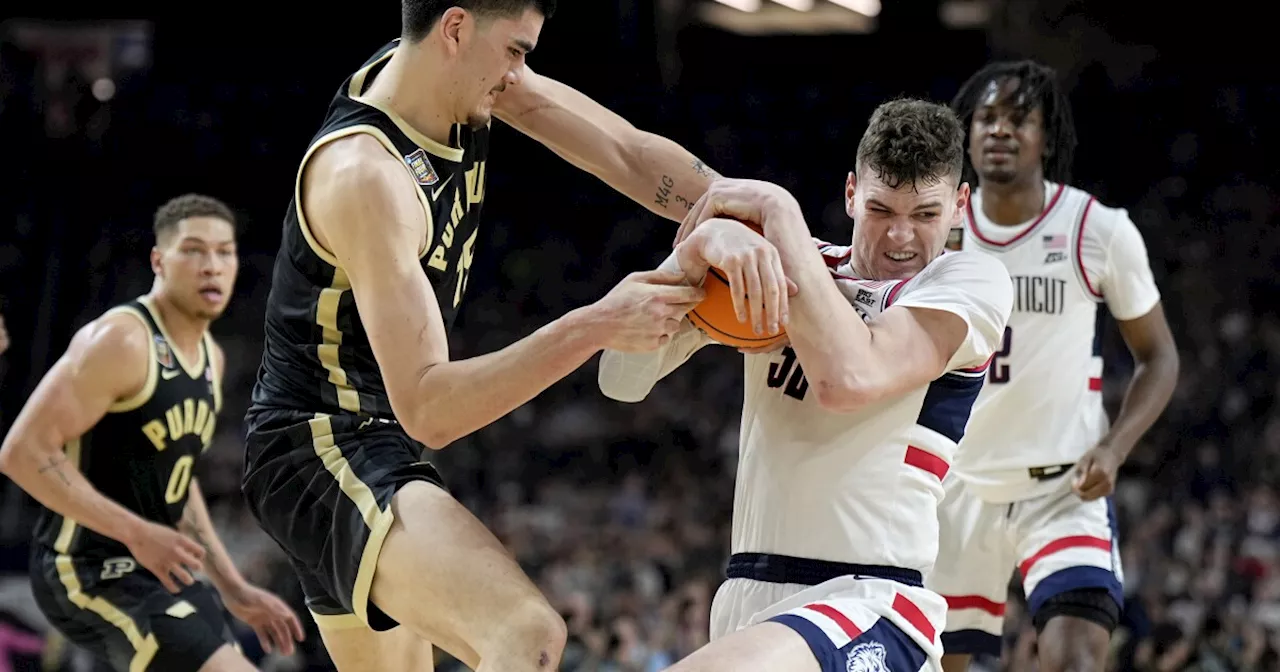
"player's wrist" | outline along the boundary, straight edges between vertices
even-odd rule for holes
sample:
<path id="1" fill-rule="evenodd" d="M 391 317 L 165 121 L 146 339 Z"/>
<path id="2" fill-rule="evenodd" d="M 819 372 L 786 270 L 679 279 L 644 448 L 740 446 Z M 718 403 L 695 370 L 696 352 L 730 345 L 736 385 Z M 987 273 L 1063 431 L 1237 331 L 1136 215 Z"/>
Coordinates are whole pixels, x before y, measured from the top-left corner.
<path id="1" fill-rule="evenodd" d="M 118 528 L 114 536 L 115 539 L 130 549 L 144 539 L 149 528 L 153 523 L 131 513 L 126 516 L 122 516 L 117 519 Z"/>
<path id="2" fill-rule="evenodd" d="M 576 349 L 579 348 L 593 352 L 602 350 L 606 347 L 609 329 L 608 308 L 598 302 L 572 310 L 553 323 L 558 333 L 553 334 L 557 341 Z"/>

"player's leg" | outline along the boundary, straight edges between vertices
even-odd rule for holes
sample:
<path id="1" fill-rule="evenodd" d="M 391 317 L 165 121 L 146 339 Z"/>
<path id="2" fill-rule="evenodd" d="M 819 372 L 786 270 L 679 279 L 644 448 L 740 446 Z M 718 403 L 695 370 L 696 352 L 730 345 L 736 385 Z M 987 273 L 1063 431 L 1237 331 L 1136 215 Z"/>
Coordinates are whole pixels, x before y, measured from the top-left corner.
<path id="1" fill-rule="evenodd" d="M 317 623 L 326 649 L 335 666 L 343 671 L 406 670 L 432 672 L 434 664 L 434 645 L 420 637 L 411 628 L 401 627 L 381 632 L 374 632 L 362 623 L 352 614 L 334 619 L 318 618 Z"/>
<path id="2" fill-rule="evenodd" d="M 884 618 L 868 607 L 866 600 L 857 598 L 833 598 L 810 603 L 786 611 L 712 642 L 669 669 L 674 672 L 919 672 L 929 663 L 930 656 L 909 634 L 888 618 Z"/>
<path id="3" fill-rule="evenodd" d="M 1038 658 L 1041 672 L 1055 672 L 1104 669 L 1110 636 L 1118 623 L 1123 602 L 1122 579 L 1113 507 L 1109 498 L 1084 502 L 1066 489 L 1059 493 L 1021 503 L 1014 519 L 1018 533 L 1019 569 L 1027 596 L 1028 608 L 1037 631 Z"/>
<path id="4" fill-rule="evenodd" d="M 244 485 L 246 497 L 264 529 L 287 549 L 300 571 L 309 606 L 328 635 L 335 629 L 323 624 L 333 616 L 352 615 L 373 631 L 382 632 L 403 624 L 425 642 L 432 642 L 479 672 L 512 672 L 554 670 L 558 665 L 565 637 L 565 624 L 496 539 L 476 518 L 442 488 L 437 472 L 421 459 L 424 448 L 410 439 L 395 423 L 362 418 L 317 416 L 269 440 L 286 440 L 298 448 L 288 456 L 286 465 L 251 468 Z M 346 666 L 340 672 L 359 672 L 360 666 Z M 359 639 L 337 634 L 343 642 Z"/>
<path id="5" fill-rule="evenodd" d="M 384 542 L 369 595 L 380 610 L 457 657 L 478 672 L 550 671 L 558 668 L 566 636 L 565 623 L 494 536 L 470 512 L 441 488 L 419 480 L 401 487 L 391 502 L 395 520 Z"/>
<path id="6" fill-rule="evenodd" d="M 33 588 L 38 602 L 51 623 L 70 640 L 119 672 L 151 669 L 172 672 L 243 672 L 254 668 L 225 640 L 223 629 L 211 627 L 202 609 L 220 609 L 210 587 L 201 583 L 186 587 L 176 595 L 170 593 L 151 575 L 140 572 L 131 558 L 115 558 L 89 563 L 54 554 L 43 554 L 32 572 Z M 224 666 L 206 667 L 224 647 L 228 653 L 220 653 L 219 660 L 228 661 Z M 211 615 L 215 623 L 224 623 L 225 616 L 221 612 Z"/>
<path id="7" fill-rule="evenodd" d="M 256 672 L 256 668 L 238 651 L 230 645 L 223 645 L 215 651 L 203 665 L 199 668 L 198 672 Z M 169 669 L 157 667 L 156 669 Z"/>
<path id="8" fill-rule="evenodd" d="M 780 672 L 823 672 L 824 668 L 820 666 L 804 638 L 796 631 L 780 623 L 767 622 L 740 630 L 719 638 L 668 668 L 669 672 L 748 672 L 754 670 L 768 670 Z"/>
<path id="9" fill-rule="evenodd" d="M 1012 547 L 1005 532 L 1007 505 L 987 504 L 968 491 L 959 477 L 952 473 L 944 479 L 945 496 L 939 507 L 939 553 L 934 569 L 925 580 L 926 586 L 944 597 L 948 605 L 945 629 L 941 636 L 944 653 L 942 660 L 943 672 L 966 672 L 972 655 L 985 654 L 999 657 L 1001 653 L 1001 636 L 1009 576 L 1014 559 Z"/>

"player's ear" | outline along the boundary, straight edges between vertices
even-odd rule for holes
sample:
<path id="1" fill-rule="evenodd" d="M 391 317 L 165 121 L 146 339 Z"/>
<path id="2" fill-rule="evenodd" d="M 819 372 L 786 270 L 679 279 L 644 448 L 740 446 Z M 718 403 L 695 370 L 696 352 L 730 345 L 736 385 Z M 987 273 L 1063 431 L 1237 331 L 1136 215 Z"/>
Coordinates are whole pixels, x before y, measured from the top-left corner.
<path id="1" fill-rule="evenodd" d="M 438 22 L 441 38 L 449 55 L 455 55 L 460 49 L 460 45 L 468 18 L 472 18 L 466 10 L 454 5 L 444 12 Z"/>
<path id="2" fill-rule="evenodd" d="M 852 219 L 854 211 L 854 197 L 856 189 L 856 183 L 857 179 L 854 170 L 848 173 L 845 189 L 845 198 L 846 212 Z"/>
<path id="3" fill-rule="evenodd" d="M 971 191 L 969 183 L 967 181 L 961 183 L 957 190 L 957 199 L 956 203 L 957 207 L 957 213 L 963 213 L 967 208 L 971 195 Z"/>
<path id="4" fill-rule="evenodd" d="M 159 248 L 154 245 L 150 252 L 150 264 L 154 274 L 158 277 L 163 277 L 164 274 L 161 262 L 162 254 Z"/>

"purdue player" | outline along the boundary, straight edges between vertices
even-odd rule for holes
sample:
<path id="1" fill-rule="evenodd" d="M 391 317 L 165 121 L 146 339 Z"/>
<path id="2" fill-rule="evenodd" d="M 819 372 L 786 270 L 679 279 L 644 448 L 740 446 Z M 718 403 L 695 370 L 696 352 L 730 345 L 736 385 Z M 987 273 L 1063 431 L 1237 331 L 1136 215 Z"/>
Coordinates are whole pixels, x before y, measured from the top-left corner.
<path id="1" fill-rule="evenodd" d="M 1076 140 L 1068 103 L 1049 68 L 1025 61 L 991 63 L 968 80 L 953 101 L 957 114 L 969 124 L 969 157 L 979 182 L 955 244 L 996 256 L 1014 279 L 1015 307 L 958 454 L 942 508 L 941 561 L 929 584 L 949 599 L 950 610 L 943 640 L 948 671 L 964 670 L 972 653 L 1000 654 L 1001 625 L 1010 570 L 1017 567 L 1035 626 L 1040 670 L 1103 670 L 1110 632 L 1116 626 L 1123 602 L 1122 575 L 1111 495 L 1119 468 L 1141 436 L 1163 411 L 1177 382 L 1178 355 L 1163 312 L 1140 233 L 1124 210 L 1103 205 L 1092 195 L 1067 185 Z M 1110 426 L 1100 398 L 1102 304 L 1112 314 L 1137 364 L 1117 420 Z"/>
<path id="2" fill-rule="evenodd" d="M 191 575 L 203 568 L 231 612 L 255 629 L 265 648 L 292 652 L 294 637 L 303 637 L 299 620 L 280 599 L 245 582 L 218 540 L 194 475 L 196 461 L 210 443 L 221 404 L 220 385 L 226 359 L 206 330 L 229 300 L 238 266 L 232 213 L 223 203 L 205 196 L 185 194 L 157 210 L 151 263 L 156 277 L 151 293 L 112 309 L 82 328 L 24 406 L 0 450 L 0 469 L 46 507 L 38 522 L 31 563 L 31 585 L 40 608 L 58 631 L 118 671 L 216 672 L 254 669 L 239 652 L 223 610 L 212 590 Z"/>
<path id="3" fill-rule="evenodd" d="M 327 648 L 340 670 L 430 669 L 432 642 L 480 672 L 519 672 L 557 669 L 566 625 L 490 532 L 443 488 L 440 477 L 423 456 L 500 418 L 581 365 L 600 348 L 653 349 L 665 340 L 703 293 L 681 283 L 681 274 L 654 272 L 631 275 L 597 303 L 575 310 L 500 352 L 451 362 L 446 341 L 486 233 L 478 218 L 485 198 L 491 115 L 498 117 L 660 215 L 678 220 L 705 189 L 712 174 L 699 160 L 668 140 L 643 132 L 571 88 L 528 71 L 524 63 L 555 3 L 550 0 L 404 0 L 402 38 L 385 45 L 341 85 L 300 165 L 268 299 L 264 355 L 247 420 L 250 427 L 243 490 L 259 523 L 290 555 Z"/>

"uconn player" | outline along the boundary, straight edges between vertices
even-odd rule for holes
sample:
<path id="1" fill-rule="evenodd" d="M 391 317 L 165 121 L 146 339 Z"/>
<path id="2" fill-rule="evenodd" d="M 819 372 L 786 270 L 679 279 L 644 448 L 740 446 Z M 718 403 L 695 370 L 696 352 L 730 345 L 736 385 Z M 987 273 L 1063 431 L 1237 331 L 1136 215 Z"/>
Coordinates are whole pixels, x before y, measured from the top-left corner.
<path id="1" fill-rule="evenodd" d="M 1007 268 L 1014 282 L 1014 310 L 953 467 L 942 512 L 941 562 L 928 583 L 950 603 L 944 642 L 947 670 L 965 670 L 971 653 L 1000 654 L 1001 624 L 1010 570 L 1017 567 L 1038 632 L 1040 670 L 1103 669 L 1109 634 L 1117 624 L 1123 597 L 1114 515 L 1109 499 L 1119 468 L 1139 438 L 1163 411 L 1176 383 L 1179 362 L 1140 234 L 1124 210 L 1101 205 L 1092 195 L 1066 185 L 1075 142 L 1068 103 L 1055 84 L 1053 70 L 1030 62 L 990 64 L 967 81 L 952 105 L 970 127 L 969 155 L 979 183 L 954 244 L 996 256 Z M 1100 304 L 1106 305 L 1136 361 L 1135 373 L 1116 423 L 1109 428 L 1101 397 Z"/>
<path id="2" fill-rule="evenodd" d="M 681 269 L 696 285 L 710 263 L 764 291 L 746 294 L 756 298 L 781 291 L 780 271 L 798 287 L 785 309 L 790 344 L 778 351 L 745 355 L 745 391 L 728 576 L 712 605 L 712 642 L 672 669 L 793 672 L 864 670 L 903 672 L 939 669 L 945 601 L 921 585 L 937 554 L 937 508 L 943 495 L 942 482 L 980 388 L 985 364 L 997 347 L 1013 301 L 1008 274 L 992 257 L 970 252 L 944 253 L 945 239 L 968 199 L 968 185 L 960 183 L 964 132 L 949 108 L 921 101 L 901 100 L 881 105 L 872 116 L 846 186 L 847 211 L 856 223 L 851 247 L 815 246 L 796 202 L 786 191 L 761 182 L 718 180 L 690 214 L 682 233 L 697 225 L 662 266 Z M 710 341 L 686 321 L 678 335 L 656 354 L 604 353 L 599 384 L 607 396 L 624 401 L 643 399 L 655 383 Z M 713 217 L 721 214 L 762 224 L 767 240 L 737 222 Z"/>

